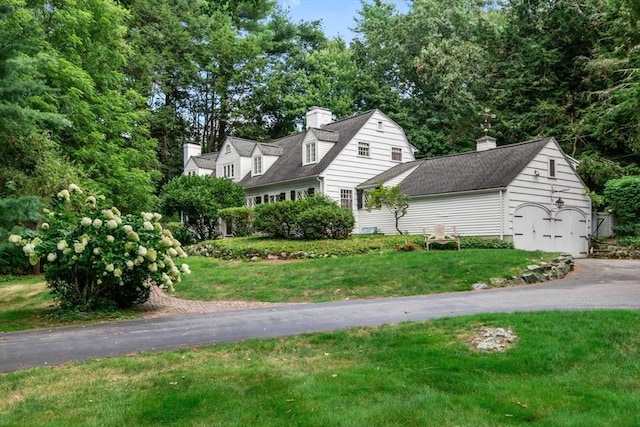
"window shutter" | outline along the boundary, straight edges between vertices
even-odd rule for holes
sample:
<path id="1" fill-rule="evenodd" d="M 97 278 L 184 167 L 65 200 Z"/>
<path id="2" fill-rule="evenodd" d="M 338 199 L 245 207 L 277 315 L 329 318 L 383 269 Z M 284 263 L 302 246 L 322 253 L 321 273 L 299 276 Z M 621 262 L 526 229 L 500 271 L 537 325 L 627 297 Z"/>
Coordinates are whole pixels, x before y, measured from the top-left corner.
<path id="1" fill-rule="evenodd" d="M 359 210 L 363 208 L 363 190 L 357 190 L 357 209 Z"/>
<path id="2" fill-rule="evenodd" d="M 308 188 L 308 192 L 307 190 L 308 196 L 312 196 L 314 194 L 315 190 L 312 186 L 311 188 Z"/>
<path id="3" fill-rule="evenodd" d="M 291 190 L 290 195 L 290 200 L 294 201 L 295 199 L 296 192 L 295 190 Z"/>

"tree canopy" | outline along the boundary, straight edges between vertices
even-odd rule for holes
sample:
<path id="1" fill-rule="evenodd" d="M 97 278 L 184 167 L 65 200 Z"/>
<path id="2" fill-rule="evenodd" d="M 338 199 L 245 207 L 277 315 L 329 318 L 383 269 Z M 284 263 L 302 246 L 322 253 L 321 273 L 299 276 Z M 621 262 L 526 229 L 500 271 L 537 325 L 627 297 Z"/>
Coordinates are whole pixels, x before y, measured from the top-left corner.
<path id="1" fill-rule="evenodd" d="M 315 104 L 329 109 L 340 119 L 378 107 L 402 126 L 421 157 L 471 150 L 480 132 L 481 115 L 486 107 L 496 114 L 491 133 L 502 145 L 553 135 L 568 154 L 581 160 L 580 175 L 593 192 L 602 194 L 607 180 L 637 173 L 640 153 L 640 7 L 635 0 L 457 0 L 451 1 L 413 0 L 403 14 L 383 0 L 364 1 L 354 22 L 355 38 L 351 42 L 326 37 L 319 21 L 295 21 L 275 1 L 221 0 L 5 0 L 0 8 L 0 157 L 0 197 L 41 196 L 46 200 L 73 181 L 100 192 L 126 212 L 141 212 L 155 204 L 160 187 L 182 172 L 182 145 L 187 142 L 200 144 L 205 152 L 216 151 L 228 135 L 267 141 L 302 129 L 305 112 Z"/>

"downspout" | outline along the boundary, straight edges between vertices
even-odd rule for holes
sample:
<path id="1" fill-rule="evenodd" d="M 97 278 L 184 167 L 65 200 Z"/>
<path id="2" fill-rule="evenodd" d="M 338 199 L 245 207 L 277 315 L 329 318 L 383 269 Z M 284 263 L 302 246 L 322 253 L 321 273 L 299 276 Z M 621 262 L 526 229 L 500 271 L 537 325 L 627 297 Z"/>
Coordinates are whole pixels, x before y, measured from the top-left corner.
<path id="1" fill-rule="evenodd" d="M 499 193 L 500 216 L 500 240 L 502 241 L 504 238 L 504 209 L 505 211 L 504 204 L 504 199 L 503 190 L 500 190 Z"/>
<path id="2" fill-rule="evenodd" d="M 320 194 L 325 195 L 324 192 L 323 177 L 319 176 L 315 179 L 317 179 L 320 185 L 320 189 L 319 190 Z"/>

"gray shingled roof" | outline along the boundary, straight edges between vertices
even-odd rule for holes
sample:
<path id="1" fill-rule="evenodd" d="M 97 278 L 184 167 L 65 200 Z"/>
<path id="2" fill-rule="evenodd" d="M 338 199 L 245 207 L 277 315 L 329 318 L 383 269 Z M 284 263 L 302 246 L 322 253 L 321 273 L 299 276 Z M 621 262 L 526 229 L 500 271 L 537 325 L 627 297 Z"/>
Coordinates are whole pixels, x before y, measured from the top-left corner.
<path id="1" fill-rule="evenodd" d="M 314 128 L 310 128 L 309 130 L 319 139 L 317 140 L 332 142 L 337 142 L 339 139 L 339 134 L 336 132 L 329 131 L 324 129 Z"/>
<path id="2" fill-rule="evenodd" d="M 217 157 L 219 152 L 213 152 L 207 153 L 202 155 L 193 157 L 195 163 L 199 168 L 206 169 L 215 170 L 215 166 Z"/>
<path id="3" fill-rule="evenodd" d="M 255 141 L 236 137 L 227 137 L 227 141 L 232 144 L 232 145 L 236 150 L 240 156 L 246 157 L 250 157 L 255 146 L 259 142 Z"/>
<path id="4" fill-rule="evenodd" d="M 410 196 L 418 196 L 451 193 L 496 188 L 503 188 L 510 184 L 513 180 L 552 138 L 547 138 L 539 140 L 502 146 L 485 151 L 464 153 L 414 161 L 400 164 L 361 184 L 358 188 L 369 188 L 397 176 L 415 166 L 418 167 L 401 182 L 402 192 Z"/>
<path id="5" fill-rule="evenodd" d="M 302 166 L 302 142 L 307 132 L 316 132 L 318 129 L 312 129 L 273 141 L 269 144 L 282 147 L 282 154 L 270 168 L 262 175 L 253 177 L 248 173 L 240 183 L 246 188 L 250 188 L 270 184 L 317 176 L 321 174 L 376 111 L 372 110 L 360 115 L 324 125 L 320 130 L 327 131 L 339 135 L 335 144 L 317 164 Z"/>
<path id="6" fill-rule="evenodd" d="M 283 151 L 282 147 L 271 144 L 261 143 L 257 144 L 259 145 L 261 151 L 264 155 L 281 156 Z"/>

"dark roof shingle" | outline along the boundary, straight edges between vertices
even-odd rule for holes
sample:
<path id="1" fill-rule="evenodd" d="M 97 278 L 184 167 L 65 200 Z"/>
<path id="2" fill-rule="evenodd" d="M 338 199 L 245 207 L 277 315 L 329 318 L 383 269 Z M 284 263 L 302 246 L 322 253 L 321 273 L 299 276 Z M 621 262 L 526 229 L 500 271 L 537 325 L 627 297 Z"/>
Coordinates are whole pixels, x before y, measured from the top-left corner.
<path id="1" fill-rule="evenodd" d="M 526 166 L 545 145 L 552 139 L 546 138 L 539 140 L 507 145 L 480 152 L 471 152 L 438 157 L 400 164 L 361 184 L 358 188 L 368 188 L 397 176 L 413 167 L 418 166 L 400 183 L 403 193 L 412 196 L 416 196 L 451 193 L 506 187 Z"/>
<path id="2" fill-rule="evenodd" d="M 219 152 L 212 152 L 208 153 L 202 155 L 193 157 L 194 161 L 198 168 L 206 169 L 215 170 L 216 160 Z"/>
<path id="3" fill-rule="evenodd" d="M 282 147 L 282 154 L 276 161 L 263 175 L 257 176 L 246 175 L 240 183 L 245 189 L 270 184 L 317 176 L 324 171 L 373 114 L 376 110 L 372 110 L 357 116 L 324 125 L 321 129 L 323 137 L 336 139 L 335 144 L 317 164 L 302 166 L 302 142 L 307 132 L 318 132 L 318 129 L 310 129 L 304 132 L 278 139 L 268 144 Z M 338 137 L 334 138 L 336 133 Z"/>

